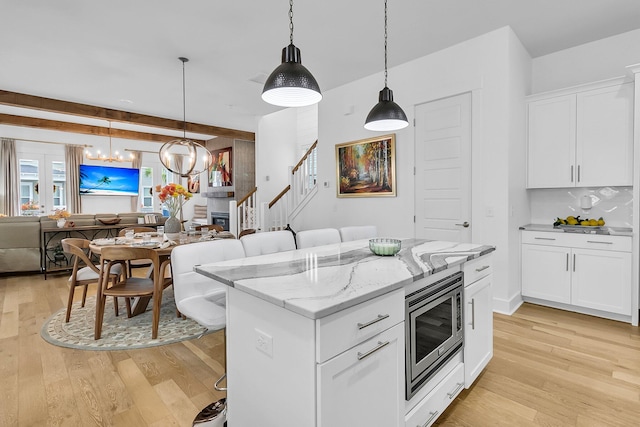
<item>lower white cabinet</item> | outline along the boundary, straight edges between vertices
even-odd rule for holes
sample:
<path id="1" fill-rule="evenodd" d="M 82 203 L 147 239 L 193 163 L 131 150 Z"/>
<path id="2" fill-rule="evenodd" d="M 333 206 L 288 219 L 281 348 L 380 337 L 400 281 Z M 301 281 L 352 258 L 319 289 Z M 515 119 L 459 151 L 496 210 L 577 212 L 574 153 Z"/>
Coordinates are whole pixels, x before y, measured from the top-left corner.
<path id="1" fill-rule="evenodd" d="M 464 355 L 465 387 L 469 388 L 489 362 L 493 355 L 493 321 L 492 298 L 492 275 L 489 275 L 468 286 L 465 286 L 464 297 L 464 317 L 465 321 L 464 334 Z"/>
<path id="2" fill-rule="evenodd" d="M 493 276 L 492 255 L 489 254 L 463 264 L 464 280 L 464 295 L 463 299 L 464 307 L 464 378 L 465 387 L 469 388 L 489 362 L 493 355 L 493 311 L 492 282 Z"/>
<path id="3" fill-rule="evenodd" d="M 405 427 L 427 427 L 433 424 L 442 413 L 461 391 L 464 387 L 465 382 L 463 365 L 461 362 L 414 408 L 405 416 Z M 366 425 L 364 424 L 352 424 L 355 425 Z M 377 426 L 382 424 L 373 424 Z"/>
<path id="4" fill-rule="evenodd" d="M 587 313 L 608 317 L 618 318 L 614 315 L 631 316 L 632 285 L 631 280 L 632 271 L 631 242 L 630 237 L 622 236 L 587 235 L 522 231 L 522 294 L 525 298 L 535 298 L 534 302 L 547 302 L 565 304 L 560 308 L 570 308 L 594 310 Z"/>
<path id="5" fill-rule="evenodd" d="M 318 388 L 318 425 L 332 427 L 375 426 L 386 427 L 399 426 L 402 421 L 401 415 L 404 408 L 404 339 L 404 323 L 400 323 L 357 346 L 342 353 L 317 367 Z"/>

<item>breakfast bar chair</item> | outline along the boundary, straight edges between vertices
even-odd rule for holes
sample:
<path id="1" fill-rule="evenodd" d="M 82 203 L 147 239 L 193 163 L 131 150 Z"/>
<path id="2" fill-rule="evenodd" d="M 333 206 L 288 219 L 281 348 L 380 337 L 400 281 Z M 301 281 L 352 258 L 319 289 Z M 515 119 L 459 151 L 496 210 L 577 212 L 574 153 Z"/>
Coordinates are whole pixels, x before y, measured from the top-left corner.
<path id="1" fill-rule="evenodd" d="M 295 242 L 292 232 L 285 230 L 280 230 L 244 235 L 240 240 L 244 248 L 245 253 L 247 257 L 274 253 L 279 252 L 295 250 L 296 248 Z"/>
<path id="2" fill-rule="evenodd" d="M 348 226 L 340 228 L 339 230 L 342 242 L 374 238 L 377 237 L 377 227 L 372 225 L 365 225 L 363 226 Z"/>
<path id="3" fill-rule="evenodd" d="M 325 228 L 319 229 L 304 230 L 297 232 L 296 237 L 297 247 L 300 249 L 337 243 L 341 243 L 341 237 L 339 231 L 334 228 Z"/>
<path id="4" fill-rule="evenodd" d="M 217 330 L 226 327 L 226 286 L 218 284 L 214 281 L 194 271 L 194 266 L 210 263 L 246 257 L 243 246 L 239 240 L 231 239 L 224 239 L 177 246 L 171 251 L 171 265 L 175 300 L 178 310 L 185 316 L 190 318 L 209 330 Z M 208 405 L 196 416 L 193 425 L 223 425 L 227 400 L 223 398 Z M 226 373 L 214 384 L 217 391 L 225 391 L 219 385 L 225 377 Z"/>
<path id="5" fill-rule="evenodd" d="M 76 287 L 82 286 L 83 288 L 81 307 L 85 307 L 88 285 L 92 283 L 99 283 L 101 274 L 99 266 L 90 259 L 91 255 L 89 248 L 90 241 L 82 238 L 67 238 L 60 241 L 63 251 L 72 255 L 74 259 L 72 273 L 69 279 L 69 292 L 65 319 L 65 323 L 69 322 Z M 114 265 L 112 272 L 109 276 L 109 282 L 114 284 L 118 278 L 122 273 L 122 265 Z M 114 297 L 114 305 L 115 315 L 118 316 L 118 304 L 117 297 Z"/>

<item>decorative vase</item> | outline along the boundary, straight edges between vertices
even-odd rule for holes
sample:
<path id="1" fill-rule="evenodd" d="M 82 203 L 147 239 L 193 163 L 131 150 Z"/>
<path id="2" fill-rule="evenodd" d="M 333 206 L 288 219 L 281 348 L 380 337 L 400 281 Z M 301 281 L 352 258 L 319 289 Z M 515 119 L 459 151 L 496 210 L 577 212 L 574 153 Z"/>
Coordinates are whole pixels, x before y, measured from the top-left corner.
<path id="1" fill-rule="evenodd" d="M 181 231 L 181 224 L 179 219 L 174 215 L 170 215 L 169 217 L 164 224 L 164 229 L 165 233 L 169 234 L 178 233 Z"/>
<path id="2" fill-rule="evenodd" d="M 62 228 L 64 227 L 66 223 L 66 219 L 64 218 L 59 218 L 56 223 L 58 228 Z"/>

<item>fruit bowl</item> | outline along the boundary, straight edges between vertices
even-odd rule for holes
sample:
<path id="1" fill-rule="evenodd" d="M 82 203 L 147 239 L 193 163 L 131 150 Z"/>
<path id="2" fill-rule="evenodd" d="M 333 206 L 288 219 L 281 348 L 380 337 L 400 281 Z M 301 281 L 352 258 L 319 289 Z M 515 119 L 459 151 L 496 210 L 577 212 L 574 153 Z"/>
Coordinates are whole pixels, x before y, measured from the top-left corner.
<path id="1" fill-rule="evenodd" d="M 121 218 L 100 218 L 98 219 L 102 224 L 107 225 L 114 225 L 118 224 L 121 220 Z"/>
<path id="2" fill-rule="evenodd" d="M 369 247 L 372 252 L 377 255 L 382 256 L 391 256 L 395 255 L 400 251 L 401 247 L 401 240 L 397 239 L 387 238 L 375 238 L 369 240 Z"/>

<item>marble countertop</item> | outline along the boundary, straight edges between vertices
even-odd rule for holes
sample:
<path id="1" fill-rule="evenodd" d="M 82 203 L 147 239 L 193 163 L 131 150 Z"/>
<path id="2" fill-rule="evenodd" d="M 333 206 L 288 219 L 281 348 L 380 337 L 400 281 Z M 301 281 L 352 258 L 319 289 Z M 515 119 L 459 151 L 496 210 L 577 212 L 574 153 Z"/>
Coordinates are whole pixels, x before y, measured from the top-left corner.
<path id="1" fill-rule="evenodd" d="M 318 319 L 400 288 L 422 278 L 489 253 L 495 250 L 493 246 L 413 239 L 402 239 L 402 250 L 395 256 L 376 256 L 368 249 L 368 239 L 253 257 L 243 258 L 211 264 L 196 266 L 195 271 L 219 282 L 243 291 L 309 318 Z"/>
<path id="2" fill-rule="evenodd" d="M 578 229 L 578 231 L 566 231 L 559 228 L 555 228 L 550 224 L 528 224 L 523 226 L 519 227 L 520 230 L 562 233 L 567 232 L 579 234 L 595 234 L 617 236 L 632 236 L 633 234 L 631 228 L 619 227 L 614 227 L 604 226 L 600 229 L 595 229 L 591 230 L 587 228 L 583 229 Z"/>

